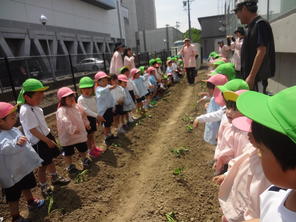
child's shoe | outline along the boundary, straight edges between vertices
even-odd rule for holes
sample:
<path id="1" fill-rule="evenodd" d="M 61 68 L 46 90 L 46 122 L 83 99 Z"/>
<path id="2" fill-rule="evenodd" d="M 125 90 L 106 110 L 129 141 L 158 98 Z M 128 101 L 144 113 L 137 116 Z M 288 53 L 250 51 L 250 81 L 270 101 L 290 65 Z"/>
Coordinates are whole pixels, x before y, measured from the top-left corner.
<path id="1" fill-rule="evenodd" d="M 33 222 L 29 219 L 25 219 L 24 217 L 20 216 L 17 218 L 12 220 L 12 222 Z"/>
<path id="2" fill-rule="evenodd" d="M 44 198 L 45 198 L 52 195 L 53 194 L 53 190 L 52 187 L 47 184 L 43 185 L 40 185 L 41 192 Z"/>
<path id="3" fill-rule="evenodd" d="M 101 154 L 101 150 L 98 149 L 100 148 L 95 147 L 91 149 L 89 153 L 91 157 L 96 158 L 98 158 Z"/>
<path id="4" fill-rule="evenodd" d="M 53 175 L 51 181 L 52 179 L 52 185 L 55 185 L 62 186 L 66 185 L 70 183 L 70 180 L 62 177 L 57 174 L 55 175 Z"/>
<path id="5" fill-rule="evenodd" d="M 118 129 L 118 133 L 121 134 L 125 134 L 126 132 L 123 127 L 122 127 Z"/>
<path id="6" fill-rule="evenodd" d="M 74 176 L 79 173 L 79 171 L 74 164 L 71 164 L 67 169 L 68 172 L 70 176 Z"/>
<path id="7" fill-rule="evenodd" d="M 28 203 L 28 208 L 30 211 L 41 208 L 43 205 L 44 207 L 45 201 L 45 200 L 34 199 Z"/>
<path id="8" fill-rule="evenodd" d="M 83 161 L 83 169 L 89 169 L 91 165 L 92 161 L 88 158 L 85 158 Z"/>

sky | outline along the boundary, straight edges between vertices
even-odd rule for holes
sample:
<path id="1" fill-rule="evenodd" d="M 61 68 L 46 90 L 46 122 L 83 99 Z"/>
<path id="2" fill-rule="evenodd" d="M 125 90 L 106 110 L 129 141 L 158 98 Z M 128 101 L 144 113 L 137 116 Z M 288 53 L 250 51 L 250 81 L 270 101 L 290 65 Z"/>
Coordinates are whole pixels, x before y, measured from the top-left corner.
<path id="1" fill-rule="evenodd" d="M 156 11 L 157 23 L 157 27 L 160 28 L 165 27 L 166 24 L 176 27 L 176 21 L 180 22 L 180 31 L 185 32 L 188 28 L 188 17 L 187 10 L 184 10 L 183 4 L 183 0 L 155 0 Z M 193 0 L 191 3 L 191 26 L 195 28 L 201 28 L 197 19 L 199 17 L 203 17 L 215 15 L 220 14 L 224 14 L 224 0 Z"/>

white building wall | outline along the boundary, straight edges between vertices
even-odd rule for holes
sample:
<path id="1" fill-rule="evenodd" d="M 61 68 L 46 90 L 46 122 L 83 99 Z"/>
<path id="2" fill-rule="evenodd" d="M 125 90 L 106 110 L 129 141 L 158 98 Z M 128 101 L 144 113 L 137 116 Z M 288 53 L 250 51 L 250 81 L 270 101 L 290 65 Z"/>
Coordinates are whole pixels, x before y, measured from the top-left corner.
<path id="1" fill-rule="evenodd" d="M 107 10 L 87 3 L 79 0 L 14 0 L 16 1 L 8 0 L 1 0 L 0 7 L 0 19 L 19 21 L 40 24 L 40 15 L 43 14 L 47 16 L 48 20 L 48 25 L 76 29 L 80 30 L 98 32 L 111 34 L 111 37 L 120 38 L 119 26 L 117 9 Z M 123 27 L 123 37 L 126 35 Z"/>

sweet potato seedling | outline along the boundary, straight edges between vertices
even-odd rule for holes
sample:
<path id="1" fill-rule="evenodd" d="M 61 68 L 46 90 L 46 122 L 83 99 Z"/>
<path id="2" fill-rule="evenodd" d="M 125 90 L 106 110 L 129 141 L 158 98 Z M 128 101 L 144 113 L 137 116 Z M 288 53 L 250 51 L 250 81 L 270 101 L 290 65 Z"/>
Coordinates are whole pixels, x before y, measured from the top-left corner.
<path id="1" fill-rule="evenodd" d="M 74 180 L 76 184 L 77 184 L 87 181 L 88 174 L 88 170 L 84 170 L 76 176 Z"/>
<path id="2" fill-rule="evenodd" d="M 183 174 L 183 172 L 184 168 L 177 168 L 173 171 L 173 175 L 178 176 Z"/>
<path id="3" fill-rule="evenodd" d="M 50 214 L 52 210 L 54 202 L 54 200 L 53 195 L 51 195 L 47 197 L 46 200 L 48 204 L 47 210 L 48 214 Z"/>
<path id="4" fill-rule="evenodd" d="M 183 121 L 188 124 L 193 122 L 193 118 L 187 114 L 184 114 L 183 118 L 182 116 L 182 121 Z"/>
<path id="5" fill-rule="evenodd" d="M 192 132 L 193 130 L 193 126 L 191 125 L 187 125 L 186 128 L 187 132 Z"/>
<path id="6" fill-rule="evenodd" d="M 185 155 L 185 153 L 189 151 L 189 149 L 185 147 L 179 147 L 181 148 L 172 149 L 171 151 L 177 158 L 181 158 L 180 157 Z"/>
<path id="7" fill-rule="evenodd" d="M 165 215 L 168 222 L 179 222 L 177 220 L 174 212 L 168 212 L 170 213 L 166 213 Z"/>

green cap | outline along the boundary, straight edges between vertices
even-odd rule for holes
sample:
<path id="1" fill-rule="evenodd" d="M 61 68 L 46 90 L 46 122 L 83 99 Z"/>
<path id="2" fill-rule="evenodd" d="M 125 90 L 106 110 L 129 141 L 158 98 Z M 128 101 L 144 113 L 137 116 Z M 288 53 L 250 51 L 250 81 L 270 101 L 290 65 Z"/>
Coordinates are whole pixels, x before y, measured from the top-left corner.
<path id="1" fill-rule="evenodd" d="M 141 73 L 142 74 L 143 74 L 145 70 L 145 66 L 140 66 L 139 69 Z"/>
<path id="2" fill-rule="evenodd" d="M 209 54 L 209 58 L 219 58 L 220 57 L 218 53 L 214 51 Z"/>
<path id="3" fill-rule="evenodd" d="M 24 94 L 26 92 L 38 92 L 47 90 L 50 87 L 45 87 L 42 83 L 42 82 L 38 80 L 33 78 L 28 78 L 30 79 L 25 80 L 25 82 L 23 82 L 21 91 L 20 92 L 17 100 L 17 104 L 23 104 L 25 103 Z"/>
<path id="4" fill-rule="evenodd" d="M 119 69 L 119 70 L 122 75 L 123 73 L 129 70 L 129 67 L 128 66 L 124 66 Z"/>
<path id="5" fill-rule="evenodd" d="M 287 136 L 296 144 L 296 118 L 295 114 L 296 106 L 296 86 L 294 86 L 281 91 L 273 96 L 266 95 L 256 92 L 252 91 L 246 92 L 238 97 L 236 104 L 240 112 L 249 118 L 258 123 L 276 131 L 283 134 Z"/>
<path id="6" fill-rule="evenodd" d="M 79 86 L 80 89 L 86 88 L 90 88 L 94 87 L 94 83 L 93 79 L 92 79 L 89 77 L 84 77 L 80 79 Z"/>
<path id="7" fill-rule="evenodd" d="M 245 80 L 239 79 L 234 79 L 221 86 L 216 86 L 222 93 L 227 91 L 231 91 L 236 92 L 236 91 L 246 89 L 244 90 L 249 90 L 249 86 L 248 86 L 247 82 L 243 81 Z"/>
<path id="8" fill-rule="evenodd" d="M 226 64 L 222 64 L 217 67 L 214 71 L 214 72 L 211 73 L 211 75 L 222 74 L 226 76 L 227 76 L 228 80 L 231 80 L 235 78 L 236 77 L 236 73 L 235 68 L 233 63 L 224 63 Z"/>
<path id="9" fill-rule="evenodd" d="M 171 57 L 167 57 L 167 61 L 172 59 L 171 58 Z"/>
<path id="10" fill-rule="evenodd" d="M 150 59 L 149 62 L 150 67 L 151 66 L 157 62 L 155 59 Z"/>
<path id="11" fill-rule="evenodd" d="M 162 64 L 162 60 L 160 58 L 156 58 L 156 62 L 160 64 Z"/>
<path id="12" fill-rule="evenodd" d="M 172 62 L 173 61 L 177 61 L 176 57 L 171 57 Z"/>
<path id="13" fill-rule="evenodd" d="M 225 64 L 226 63 L 222 60 L 217 60 L 219 61 L 214 61 L 216 62 L 212 63 L 218 67 L 220 65 Z"/>

